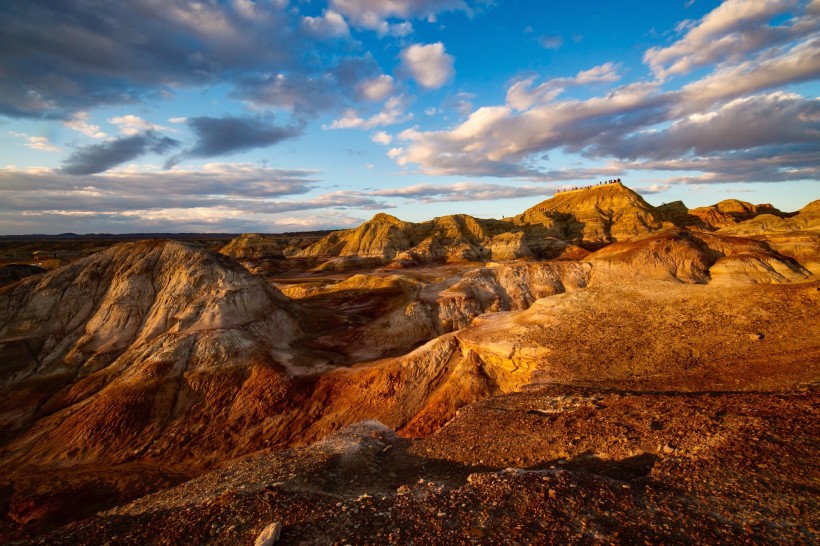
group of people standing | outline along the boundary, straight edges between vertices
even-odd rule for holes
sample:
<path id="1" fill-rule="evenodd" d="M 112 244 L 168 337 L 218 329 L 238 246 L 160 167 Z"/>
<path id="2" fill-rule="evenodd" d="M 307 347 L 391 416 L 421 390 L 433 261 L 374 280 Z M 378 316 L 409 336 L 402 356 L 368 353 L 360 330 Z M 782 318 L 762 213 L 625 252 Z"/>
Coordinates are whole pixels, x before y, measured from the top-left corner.
<path id="1" fill-rule="evenodd" d="M 555 192 L 556 194 L 569 191 L 573 191 L 583 189 L 588 189 L 593 187 L 611 184 L 617 183 L 621 183 L 621 178 L 609 180 L 596 183 L 598 184 L 593 184 L 585 186 L 574 186 L 567 189 L 562 190 L 558 190 Z"/>

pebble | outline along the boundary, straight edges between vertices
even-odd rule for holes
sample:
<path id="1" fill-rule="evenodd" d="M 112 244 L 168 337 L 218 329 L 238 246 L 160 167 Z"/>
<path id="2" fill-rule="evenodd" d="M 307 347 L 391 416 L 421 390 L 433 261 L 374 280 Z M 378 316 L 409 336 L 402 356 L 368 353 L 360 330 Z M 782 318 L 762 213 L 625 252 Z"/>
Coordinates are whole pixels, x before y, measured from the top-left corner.
<path id="1" fill-rule="evenodd" d="M 271 546 L 279 540 L 281 534 L 282 528 L 281 522 L 274 522 L 264 529 L 256 539 L 255 546 Z"/>

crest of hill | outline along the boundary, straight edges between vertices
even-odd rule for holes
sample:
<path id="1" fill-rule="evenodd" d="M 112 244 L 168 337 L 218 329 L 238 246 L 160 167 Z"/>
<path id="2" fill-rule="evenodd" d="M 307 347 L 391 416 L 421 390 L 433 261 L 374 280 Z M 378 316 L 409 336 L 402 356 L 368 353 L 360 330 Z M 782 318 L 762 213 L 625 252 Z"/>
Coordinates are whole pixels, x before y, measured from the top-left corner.
<path id="1" fill-rule="evenodd" d="M 533 256 L 553 258 L 562 254 L 571 245 L 596 247 L 616 241 L 647 235 L 669 226 L 641 196 L 618 182 L 579 190 L 562 192 L 517 216 L 503 220 L 480 219 L 464 214 L 446 216 L 420 223 L 405 222 L 381 212 L 357 228 L 335 232 L 304 250 L 301 256 L 315 256 L 377 258 L 387 261 L 396 259 L 397 264 L 427 262 L 439 260 L 462 260 L 511 259 Z"/>
<path id="2" fill-rule="evenodd" d="M 246 233 L 237 237 L 232 240 L 218 252 L 238 260 L 249 259 L 285 258 L 282 249 L 278 241 L 274 238 L 266 235 L 255 233 Z"/>
<path id="3" fill-rule="evenodd" d="M 648 203 L 637 193 L 618 181 L 559 193 L 514 217 L 501 220 L 478 219 L 464 214 L 446 216 L 420 223 L 405 222 L 382 212 L 357 228 L 334 232 L 302 251 L 301 256 L 330 258 L 328 266 L 339 268 L 360 264 L 363 259 L 384 263 L 396 268 L 440 261 L 465 261 L 508 260 L 527 257 L 554 259 L 566 256 L 583 257 L 585 250 L 595 250 L 612 243 L 632 241 L 678 229 L 719 232 L 727 235 L 746 236 L 770 233 L 817 230 L 820 225 L 820 207 L 814 202 L 795 214 L 785 214 L 768 204 L 757 205 L 734 199 L 725 200 L 712 206 L 689 209 L 680 201 L 655 207 Z"/>
<path id="4" fill-rule="evenodd" d="M 465 214 L 449 215 L 420 223 L 404 222 L 390 215 L 379 213 L 369 221 L 354 229 L 334 232 L 302 251 L 301 256 L 353 256 L 391 260 L 410 250 L 418 260 L 429 261 L 444 258 L 449 254 L 457 253 L 465 259 L 476 259 L 486 252 L 481 246 L 494 236 L 506 232 L 511 227 L 502 221 L 478 219 Z"/>
<path id="5" fill-rule="evenodd" d="M 649 279 L 701 284 L 711 283 L 728 284 L 785 283 L 804 280 L 810 276 L 810 271 L 793 259 L 774 250 L 767 242 L 750 239 L 678 229 L 636 240 L 614 243 L 588 256 L 585 260 L 593 264 L 593 280 L 598 283 L 643 280 Z"/>
<path id="6" fill-rule="evenodd" d="M 526 226 L 540 225 L 546 227 L 552 236 L 573 244 L 599 245 L 621 240 L 626 240 L 658 231 L 664 227 L 662 220 L 653 207 L 638 194 L 619 182 L 562 192 L 525 211 L 514 219 L 516 224 Z"/>
<path id="7" fill-rule="evenodd" d="M 814 200 L 794 214 L 790 215 L 777 215 L 770 213 L 760 214 L 748 220 L 725 227 L 719 231 L 722 233 L 741 236 L 759 235 L 769 233 L 798 232 L 820 232 L 820 200 Z"/>
<path id="8" fill-rule="evenodd" d="M 764 214 L 778 217 L 782 217 L 782 212 L 777 209 L 770 204 L 763 204 L 755 205 L 751 203 L 734 199 L 729 199 L 707 207 L 701 207 L 689 210 L 688 214 L 700 219 L 707 227 L 718 229 L 725 227 L 732 226 Z"/>

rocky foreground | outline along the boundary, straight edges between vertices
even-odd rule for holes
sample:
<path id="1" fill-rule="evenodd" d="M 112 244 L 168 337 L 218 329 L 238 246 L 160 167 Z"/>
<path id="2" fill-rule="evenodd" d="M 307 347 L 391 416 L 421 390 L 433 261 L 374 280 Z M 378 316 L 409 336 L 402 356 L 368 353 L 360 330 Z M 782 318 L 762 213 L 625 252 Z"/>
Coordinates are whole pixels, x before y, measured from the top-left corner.
<path id="1" fill-rule="evenodd" d="M 282 544 L 451 544 L 817 543 L 820 491 L 817 382 L 820 375 L 820 285 L 820 217 L 816 202 L 795 213 L 731 201 L 691 211 L 678 204 L 654 208 L 620 183 L 558 195 L 511 219 L 486 221 L 460 215 L 412 225 L 382 214 L 355 230 L 336 232 L 301 250 L 260 235 L 242 236 L 217 253 L 193 244 L 155 241 L 117 245 L 53 271 L 39 272 L 0 289 L 0 542 L 29 544 L 252 544 L 262 530 L 279 521 Z"/>
<path id="2" fill-rule="evenodd" d="M 184 484 L 68 526 L 35 542 L 39 544 L 250 544 L 271 521 L 284 524 L 280 544 L 814 544 L 818 530 L 818 391 L 815 385 L 770 392 L 650 392 L 551 385 L 533 387 L 468 407 L 436 434 L 421 440 L 402 439 L 378 422 L 350 426 L 309 447 L 249 457 Z"/>

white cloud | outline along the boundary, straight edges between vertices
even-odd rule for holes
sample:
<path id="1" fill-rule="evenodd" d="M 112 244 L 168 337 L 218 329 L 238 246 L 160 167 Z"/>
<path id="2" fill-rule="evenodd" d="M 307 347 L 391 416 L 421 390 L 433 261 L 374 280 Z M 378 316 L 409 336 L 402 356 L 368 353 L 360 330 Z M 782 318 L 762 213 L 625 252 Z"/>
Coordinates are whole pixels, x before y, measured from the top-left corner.
<path id="1" fill-rule="evenodd" d="M 525 110 L 536 104 L 544 104 L 552 101 L 568 87 L 606 83 L 611 83 L 619 80 L 620 76 L 614 63 L 609 62 L 578 73 L 575 77 L 567 78 L 552 78 L 534 88 L 531 87 L 535 80 L 534 76 L 513 83 L 508 89 L 506 97 L 507 104 L 517 110 Z"/>
<path id="2" fill-rule="evenodd" d="M 404 49 L 400 54 L 403 68 L 408 71 L 412 78 L 422 86 L 429 89 L 439 88 L 452 79 L 455 73 L 454 68 L 454 58 L 445 52 L 445 46 L 440 42 L 424 45 L 414 44 Z"/>
<path id="3" fill-rule="evenodd" d="M 644 60 L 651 68 L 657 77 L 663 79 L 671 75 L 685 74 L 694 69 L 766 47 L 778 42 L 794 37 L 787 26 L 770 26 L 766 24 L 771 19 L 788 11 L 797 5 L 797 0 L 727 0 L 688 29 L 684 37 L 667 48 L 651 48 L 644 54 Z"/>
<path id="4" fill-rule="evenodd" d="M 86 112 L 78 112 L 73 115 L 72 119 L 63 122 L 63 125 L 73 130 L 81 133 L 92 138 L 106 138 L 108 135 L 101 130 L 100 126 L 88 123 L 89 114 Z"/>
<path id="5" fill-rule="evenodd" d="M 666 161 L 659 169 L 684 170 L 688 167 L 706 172 L 696 179 L 715 183 L 723 175 L 727 181 L 766 179 L 772 181 L 817 177 L 816 159 L 808 165 L 805 153 L 820 132 L 817 101 L 779 91 L 767 92 L 789 84 L 811 81 L 820 76 L 820 34 L 807 34 L 815 23 L 799 13 L 776 28 L 792 37 L 786 42 L 757 41 L 758 49 L 735 49 L 735 53 L 743 57 L 730 63 L 723 57 L 709 59 L 715 65 L 711 73 L 676 90 L 663 90 L 660 80 L 627 84 L 583 100 L 558 98 L 566 87 L 613 83 L 619 79 L 618 68 L 610 62 L 581 72 L 570 78 L 553 78 L 537 85 L 534 76 L 509 85 L 505 105 L 481 107 L 471 113 L 464 122 L 443 130 L 425 131 L 414 128 L 397 134 L 403 145 L 392 148 L 390 157 L 402 166 L 417 165 L 422 173 L 438 175 L 496 176 L 553 180 L 564 174 L 546 170 L 544 163 L 545 153 L 558 149 L 587 161 L 597 159 L 629 161 L 628 169 L 642 169 Z M 724 6 L 743 7 L 741 15 L 753 21 L 759 7 L 736 0 L 730 0 L 702 21 L 682 24 L 687 36 L 699 37 L 696 28 L 705 27 L 713 36 L 731 29 L 746 29 L 745 24 L 731 23 Z M 770 15 L 787 4 L 762 0 Z M 655 58 L 664 70 L 671 70 L 670 57 L 658 54 Z M 668 160 L 674 155 L 686 157 L 690 162 Z M 771 163 L 761 164 L 765 157 L 777 158 Z M 626 162 L 614 167 L 626 170 Z"/>
<path id="6" fill-rule="evenodd" d="M 466 3 L 461 0 L 330 0 L 329 4 L 331 8 L 345 16 L 357 28 L 362 28 L 375 31 L 381 36 L 389 34 L 396 36 L 405 36 L 412 32 L 412 26 L 406 22 L 394 24 L 388 23 L 388 19 L 399 19 L 403 20 L 420 18 L 435 21 L 435 15 L 443 11 L 468 10 Z"/>
<path id="7" fill-rule="evenodd" d="M 361 96 L 365 99 L 371 101 L 381 101 L 394 92 L 393 78 L 388 75 L 381 75 L 364 81 L 359 84 L 358 89 Z"/>
<path id="8" fill-rule="evenodd" d="M 187 117 L 173 117 L 168 119 L 169 122 L 175 124 L 179 124 L 186 123 L 188 119 Z"/>
<path id="9" fill-rule="evenodd" d="M 723 100 L 730 99 L 780 85 L 805 81 L 816 78 L 820 75 L 820 36 L 805 42 L 799 43 L 781 54 L 775 55 L 765 52 L 756 58 L 731 66 L 724 67 L 701 79 L 685 85 L 681 91 L 685 111 L 691 111 Z"/>
<path id="10" fill-rule="evenodd" d="M 399 188 L 372 191 L 369 195 L 384 197 L 399 197 L 411 200 L 416 200 L 424 203 L 446 201 L 450 202 L 467 201 L 508 199 L 537 196 L 545 196 L 549 190 L 543 186 L 514 186 L 502 184 L 485 184 L 466 182 L 444 185 L 420 184 Z"/>
<path id="11" fill-rule="evenodd" d="M 119 129 L 121 134 L 128 136 L 134 136 L 149 130 L 168 131 L 175 131 L 175 130 L 156 124 L 147 121 L 135 115 L 123 115 L 125 116 L 113 117 L 108 120 L 111 124 L 116 125 Z"/>
<path id="12" fill-rule="evenodd" d="M 15 137 L 25 140 L 25 146 L 36 150 L 52 152 L 57 152 L 61 150 L 60 148 L 50 142 L 49 137 L 33 136 L 23 133 L 14 132 L 10 131 L 9 134 Z"/>
<path id="13" fill-rule="evenodd" d="M 406 111 L 410 101 L 403 95 L 389 98 L 380 112 L 366 119 L 361 117 L 354 109 L 347 109 L 341 118 L 333 121 L 330 126 L 323 127 L 327 129 L 349 129 L 354 128 L 368 130 L 376 127 L 393 125 L 399 123 L 412 119 L 413 114 Z"/>
<path id="14" fill-rule="evenodd" d="M 404 22 L 400 23 L 394 24 L 389 25 L 388 33 L 392 36 L 397 38 L 409 36 L 414 30 L 412 24 L 409 22 Z"/>
<path id="15" fill-rule="evenodd" d="M 330 10 L 325 10 L 321 16 L 317 17 L 303 17 L 301 24 L 303 31 L 310 36 L 317 39 L 324 40 L 338 38 L 343 38 L 349 36 L 349 28 L 343 17 L 337 12 Z"/>
<path id="16" fill-rule="evenodd" d="M 52 232 L 56 229 L 84 232 L 181 231 L 260 231 L 260 226 L 293 223 L 305 226 L 334 227 L 341 224 L 335 219 L 339 210 L 369 210 L 392 208 L 391 204 L 372 196 L 346 190 L 301 197 L 315 189 L 315 171 L 274 169 L 246 163 L 211 163 L 198 170 L 177 168 L 170 170 L 136 166 L 87 177 L 80 186 L 75 178 L 50 169 L 20 169 L 12 167 L 0 167 L 0 231 L 10 233 Z M 322 221 L 310 220 L 292 222 L 291 218 L 302 217 L 321 209 L 326 209 L 316 215 L 325 217 Z"/>
<path id="17" fill-rule="evenodd" d="M 392 142 L 393 138 L 392 136 L 384 131 L 378 131 L 371 136 L 371 140 L 376 143 L 378 143 L 387 146 Z"/>

